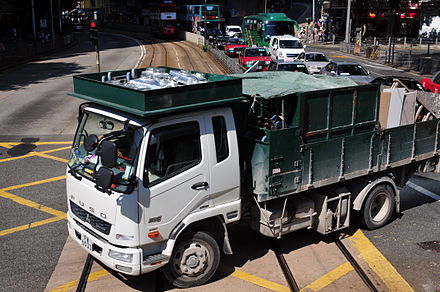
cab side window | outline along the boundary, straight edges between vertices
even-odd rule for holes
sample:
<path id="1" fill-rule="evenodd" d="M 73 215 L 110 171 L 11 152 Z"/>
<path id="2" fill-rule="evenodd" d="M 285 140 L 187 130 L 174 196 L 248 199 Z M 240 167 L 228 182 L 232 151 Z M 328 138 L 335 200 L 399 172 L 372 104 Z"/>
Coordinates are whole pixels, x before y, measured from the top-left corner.
<path id="1" fill-rule="evenodd" d="M 144 184 L 151 186 L 165 180 L 178 174 L 200 163 L 202 158 L 201 150 L 199 126 L 197 122 L 188 122 L 175 125 L 172 125 L 154 129 L 151 133 L 148 144 L 144 174 Z"/>
<path id="2" fill-rule="evenodd" d="M 224 160 L 229 156 L 229 152 L 227 135 L 227 131 L 224 117 L 222 116 L 217 116 L 212 118 L 212 122 L 214 133 L 215 144 L 217 163 L 218 163 Z"/>

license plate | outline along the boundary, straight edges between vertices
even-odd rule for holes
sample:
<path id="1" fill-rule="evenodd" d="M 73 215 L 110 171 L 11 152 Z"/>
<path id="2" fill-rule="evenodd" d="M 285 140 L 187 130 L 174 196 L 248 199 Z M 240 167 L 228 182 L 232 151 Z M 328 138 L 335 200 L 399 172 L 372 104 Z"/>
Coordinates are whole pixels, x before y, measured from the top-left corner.
<path id="1" fill-rule="evenodd" d="M 83 235 L 82 234 L 81 242 L 84 247 L 91 251 L 92 251 L 92 244 L 93 244 L 92 242 L 87 236 Z"/>
<path id="2" fill-rule="evenodd" d="M 262 66 L 257 66 L 257 69 L 262 69 Z"/>

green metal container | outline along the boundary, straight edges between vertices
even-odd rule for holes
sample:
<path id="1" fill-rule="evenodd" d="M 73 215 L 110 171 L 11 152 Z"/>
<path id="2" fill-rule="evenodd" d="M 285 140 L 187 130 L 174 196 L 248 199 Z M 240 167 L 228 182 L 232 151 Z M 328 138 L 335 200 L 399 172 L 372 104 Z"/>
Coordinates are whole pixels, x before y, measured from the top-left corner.
<path id="1" fill-rule="evenodd" d="M 229 103 L 245 99 L 242 95 L 242 79 L 235 77 L 204 73 L 208 82 L 205 83 L 153 90 L 146 91 L 103 82 L 101 80 L 103 76 L 107 76 L 108 72 L 99 72 L 101 73 L 81 74 L 73 77 L 74 92 L 69 94 L 76 97 L 143 117 L 156 115 L 179 111 Z M 112 71 L 112 76 L 118 76 L 125 77 L 126 73 L 132 70 L 124 70 L 122 71 Z M 160 67 L 166 72 L 179 69 L 164 67 Z M 146 68 L 135 69 L 138 76 Z M 198 73 L 194 71 L 190 73 Z"/>

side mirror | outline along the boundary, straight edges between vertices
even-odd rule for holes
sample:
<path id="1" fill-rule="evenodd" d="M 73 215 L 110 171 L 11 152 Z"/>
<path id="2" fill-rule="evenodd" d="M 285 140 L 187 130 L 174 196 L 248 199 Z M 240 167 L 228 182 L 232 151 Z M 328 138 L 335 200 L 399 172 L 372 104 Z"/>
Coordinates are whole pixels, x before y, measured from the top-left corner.
<path id="1" fill-rule="evenodd" d="M 305 45 L 303 46 L 304 50 L 307 46 Z"/>
<path id="2" fill-rule="evenodd" d="M 112 183 L 113 174 L 114 175 L 112 170 L 106 167 L 100 167 L 98 171 L 94 174 L 95 180 L 96 178 L 96 185 L 95 187 L 99 190 L 103 192 L 107 192 L 110 188 Z"/>
<path id="3" fill-rule="evenodd" d="M 100 145 L 99 150 L 98 152 L 97 150 L 97 154 L 101 156 L 101 161 L 102 165 L 109 168 L 113 168 L 116 164 L 117 155 L 116 151 L 116 147 L 115 143 L 107 140 L 103 140 Z"/>
<path id="4" fill-rule="evenodd" d="M 93 134 L 87 137 L 84 142 L 84 147 L 87 152 L 91 152 L 92 151 L 96 148 L 98 144 L 98 140 L 99 140 L 97 136 Z"/>

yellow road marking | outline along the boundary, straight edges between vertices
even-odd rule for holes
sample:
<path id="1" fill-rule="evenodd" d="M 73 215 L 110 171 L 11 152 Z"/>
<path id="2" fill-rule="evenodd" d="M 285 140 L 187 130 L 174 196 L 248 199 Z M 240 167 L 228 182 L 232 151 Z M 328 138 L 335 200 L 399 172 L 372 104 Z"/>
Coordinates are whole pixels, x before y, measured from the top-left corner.
<path id="1" fill-rule="evenodd" d="M 46 206 L 37 203 L 21 197 L 12 194 L 4 191 L 0 189 L 0 197 L 6 198 L 11 200 L 19 204 L 27 206 L 50 214 L 60 218 L 61 219 L 65 219 L 66 217 L 66 213 L 62 212 Z"/>
<path id="2" fill-rule="evenodd" d="M 46 154 L 38 153 L 35 155 L 37 156 L 50 159 L 58 161 L 65 163 L 69 162 L 67 161 L 69 160 L 61 158 L 54 156 Z"/>
<path id="3" fill-rule="evenodd" d="M 306 289 L 310 289 L 314 291 L 318 291 L 324 288 L 341 277 L 353 270 L 353 268 L 349 262 L 347 262 L 343 264 L 334 269 L 313 282 L 300 290 L 301 291 L 306 291 Z"/>
<path id="4" fill-rule="evenodd" d="M 219 271 L 223 273 L 228 274 L 234 277 L 254 284 L 268 289 L 272 291 L 288 292 L 291 290 L 287 287 L 279 284 L 259 277 L 231 267 L 224 266 L 220 266 Z"/>
<path id="5" fill-rule="evenodd" d="M 16 157 L 12 157 L 3 159 L 0 159 L 0 162 L 4 162 L 9 161 L 21 159 L 29 157 L 37 156 L 41 156 L 39 155 L 50 153 L 64 150 L 69 149 L 72 147 L 70 146 L 65 146 L 67 147 L 62 147 L 54 149 L 38 152 L 31 152 L 27 154 L 20 156 Z M 47 156 L 46 158 L 48 158 Z M 51 159 L 53 159 L 52 157 Z"/>
<path id="6" fill-rule="evenodd" d="M 62 285 L 61 285 L 54 289 L 49 290 L 52 292 L 63 292 L 68 291 L 73 289 L 77 286 L 78 280 L 74 280 Z M 87 280 L 87 283 L 95 281 L 105 276 L 109 275 L 109 272 L 106 270 L 102 269 L 94 272 L 90 274 Z"/>
<path id="7" fill-rule="evenodd" d="M 355 234 L 348 239 L 353 242 L 354 247 L 358 250 L 362 258 L 367 262 L 369 266 L 381 279 L 385 284 L 389 291 L 400 291 L 398 292 L 414 291 L 411 287 L 392 265 L 369 240 L 362 232 L 361 230 L 357 230 Z"/>
<path id="8" fill-rule="evenodd" d="M 1 147 L 9 149 L 13 147 L 15 145 L 8 143 L 0 143 L 0 147 Z"/>
<path id="9" fill-rule="evenodd" d="M 61 180 L 66 178 L 66 176 L 64 174 L 63 176 L 59 176 L 47 179 L 41 180 L 23 184 L 12 186 L 1 189 L 0 190 L 1 191 L 8 191 L 21 188 L 30 186 L 37 185 L 50 182 Z"/>
<path id="10" fill-rule="evenodd" d="M 36 227 L 44 225 L 50 223 L 62 220 L 65 218 L 56 217 L 52 217 L 47 219 L 20 226 L 4 230 L 0 231 L 0 237 L 9 234 L 16 232 L 25 230 Z"/>
<path id="11" fill-rule="evenodd" d="M 35 143 L 29 142 L 31 143 L 23 142 L 0 142 L 0 146 L 2 146 L 4 144 L 9 145 L 7 144 L 15 146 L 21 144 L 26 144 L 43 145 L 61 145 L 72 144 L 72 141 L 55 141 L 53 142 L 33 142 Z"/>

